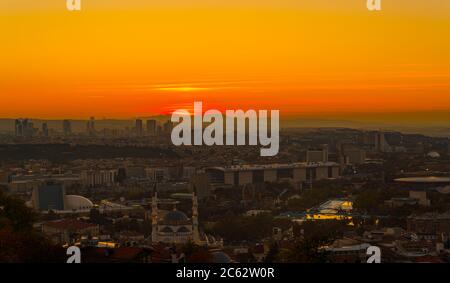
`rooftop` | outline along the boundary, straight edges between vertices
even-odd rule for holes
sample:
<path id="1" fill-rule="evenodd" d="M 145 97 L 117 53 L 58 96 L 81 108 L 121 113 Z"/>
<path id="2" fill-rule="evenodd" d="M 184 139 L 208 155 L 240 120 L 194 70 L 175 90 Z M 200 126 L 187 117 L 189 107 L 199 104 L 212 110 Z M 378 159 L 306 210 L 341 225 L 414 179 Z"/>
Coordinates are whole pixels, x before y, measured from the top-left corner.
<path id="1" fill-rule="evenodd" d="M 450 183 L 450 177 L 439 177 L 431 176 L 429 177 L 413 177 L 401 178 L 395 179 L 396 182 L 411 183 Z"/>
<path id="2" fill-rule="evenodd" d="M 258 164 L 240 165 L 236 165 L 225 167 L 212 167 L 208 169 L 214 169 L 224 171 L 250 171 L 257 170 L 278 169 L 282 169 L 305 168 L 325 167 L 334 166 L 338 166 L 339 164 L 332 162 L 315 162 L 311 163 L 303 162 L 297 162 L 299 163 L 277 164 Z"/>
<path id="3" fill-rule="evenodd" d="M 53 228 L 63 230 L 79 230 L 96 227 L 98 225 L 94 224 L 85 222 L 73 219 L 61 219 L 63 220 L 52 221 L 46 222 L 41 225 L 46 226 Z"/>
<path id="4" fill-rule="evenodd" d="M 183 212 L 176 210 L 172 210 L 174 211 L 170 211 L 165 214 L 162 223 L 163 223 L 167 225 L 181 225 L 186 224 L 189 220 L 187 216 Z"/>

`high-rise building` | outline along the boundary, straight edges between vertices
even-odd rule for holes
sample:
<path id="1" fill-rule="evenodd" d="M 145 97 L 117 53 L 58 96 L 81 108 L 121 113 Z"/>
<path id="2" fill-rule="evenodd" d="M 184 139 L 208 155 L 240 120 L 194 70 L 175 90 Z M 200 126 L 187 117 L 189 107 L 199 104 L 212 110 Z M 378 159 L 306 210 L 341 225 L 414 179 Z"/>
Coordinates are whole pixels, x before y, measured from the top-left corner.
<path id="1" fill-rule="evenodd" d="M 137 135 L 140 136 L 143 134 L 143 123 L 141 119 L 137 119 L 135 122 L 135 130 Z"/>
<path id="2" fill-rule="evenodd" d="M 71 123 L 69 120 L 63 120 L 63 132 L 65 136 L 67 136 L 71 135 L 72 132 Z"/>
<path id="3" fill-rule="evenodd" d="M 387 142 L 385 138 L 385 134 L 382 132 L 376 132 L 375 135 L 375 142 L 374 147 L 375 145 L 375 150 L 381 152 L 389 152 L 390 150 L 390 146 Z"/>
<path id="4" fill-rule="evenodd" d="M 29 137 L 33 136 L 37 131 L 38 133 L 38 129 L 35 129 L 33 123 L 32 123 L 27 119 L 16 119 L 15 122 L 15 135 L 19 137 Z"/>
<path id="5" fill-rule="evenodd" d="M 49 136 L 49 132 L 48 125 L 45 121 L 42 125 L 42 134 L 44 137 L 48 137 Z"/>
<path id="6" fill-rule="evenodd" d="M 156 136 L 157 126 L 157 121 L 155 120 L 147 120 L 147 131 L 148 135 L 152 136 Z"/>
<path id="7" fill-rule="evenodd" d="M 15 136 L 23 136 L 23 124 L 21 119 L 16 119 L 15 122 Z"/>
<path id="8" fill-rule="evenodd" d="M 63 185 L 55 182 L 48 181 L 43 183 L 43 184 L 39 186 L 34 188 L 32 195 L 32 201 L 34 209 L 43 210 L 65 210 L 65 189 Z"/>
<path id="9" fill-rule="evenodd" d="M 23 136 L 29 136 L 30 130 L 30 126 L 28 120 L 29 119 L 23 119 L 22 122 L 22 132 Z"/>
<path id="10" fill-rule="evenodd" d="M 25 136 L 30 137 L 34 136 L 39 130 L 36 128 L 35 128 L 33 123 L 27 120 L 25 131 Z"/>
<path id="11" fill-rule="evenodd" d="M 170 134 L 173 128 L 173 124 L 169 119 L 165 124 L 164 122 L 164 126 L 163 130 L 165 134 Z"/>
<path id="12" fill-rule="evenodd" d="M 87 134 L 90 136 L 94 136 L 96 132 L 95 129 L 95 118 L 93 117 L 91 117 L 89 121 L 87 123 Z"/>

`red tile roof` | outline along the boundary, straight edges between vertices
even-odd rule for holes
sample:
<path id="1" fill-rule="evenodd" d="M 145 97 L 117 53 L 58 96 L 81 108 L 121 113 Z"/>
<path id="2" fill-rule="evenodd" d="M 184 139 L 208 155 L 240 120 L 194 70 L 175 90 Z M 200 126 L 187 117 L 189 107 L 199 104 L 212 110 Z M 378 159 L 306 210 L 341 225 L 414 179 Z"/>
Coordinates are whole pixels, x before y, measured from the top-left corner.
<path id="1" fill-rule="evenodd" d="M 121 260 L 133 260 L 137 258 L 139 254 L 143 252 L 143 250 L 142 248 L 132 247 L 124 247 L 120 248 L 114 249 L 112 253 L 111 254 L 111 258 Z"/>
<path id="2" fill-rule="evenodd" d="M 444 263 L 444 261 L 437 257 L 433 256 L 420 256 L 422 257 L 417 257 L 415 260 L 416 263 Z"/>
<path id="3" fill-rule="evenodd" d="M 63 220 L 51 221 L 43 223 L 43 226 L 47 226 L 53 228 L 61 230 L 79 230 L 96 227 L 97 225 L 95 224 L 84 222 L 78 220 L 72 219 L 61 219 Z"/>

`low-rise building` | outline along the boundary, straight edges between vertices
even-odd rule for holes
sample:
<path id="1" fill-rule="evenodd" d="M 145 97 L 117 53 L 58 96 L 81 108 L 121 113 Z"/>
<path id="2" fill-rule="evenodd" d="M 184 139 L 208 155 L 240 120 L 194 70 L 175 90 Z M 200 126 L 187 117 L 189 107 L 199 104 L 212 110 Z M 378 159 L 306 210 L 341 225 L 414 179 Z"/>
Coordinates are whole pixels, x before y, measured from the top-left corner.
<path id="1" fill-rule="evenodd" d="M 63 219 L 61 220 L 44 222 L 42 225 L 42 232 L 48 237 L 56 244 L 63 245 L 68 244 L 72 244 L 79 240 L 83 236 L 97 236 L 99 233 L 99 225 L 89 223 L 74 219 Z"/>
<path id="2" fill-rule="evenodd" d="M 407 228 L 408 232 L 412 232 L 416 234 L 420 239 L 435 239 L 441 234 L 450 234 L 450 213 L 439 214 L 433 213 L 427 213 L 420 215 L 412 215 L 408 217 L 407 222 Z"/>
<path id="3" fill-rule="evenodd" d="M 114 169 L 102 170 L 104 169 L 100 170 L 85 170 L 81 172 L 81 176 L 80 176 L 82 184 L 87 187 L 93 188 L 102 186 L 107 187 L 113 186 L 117 184 L 118 182 L 118 170 Z"/>

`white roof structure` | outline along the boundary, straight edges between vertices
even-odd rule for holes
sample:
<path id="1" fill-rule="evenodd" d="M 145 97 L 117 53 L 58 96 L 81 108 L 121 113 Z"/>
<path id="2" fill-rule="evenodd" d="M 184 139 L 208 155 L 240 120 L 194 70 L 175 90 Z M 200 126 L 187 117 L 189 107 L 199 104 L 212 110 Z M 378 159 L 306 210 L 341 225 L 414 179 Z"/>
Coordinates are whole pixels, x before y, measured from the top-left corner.
<path id="1" fill-rule="evenodd" d="M 95 205 L 90 200 L 82 196 L 76 195 L 66 195 L 65 198 L 67 209 L 68 210 L 77 210 L 86 209 L 90 209 Z"/>
<path id="2" fill-rule="evenodd" d="M 435 151 L 432 151 L 428 153 L 427 156 L 431 158 L 440 158 L 440 154 L 439 153 Z"/>

